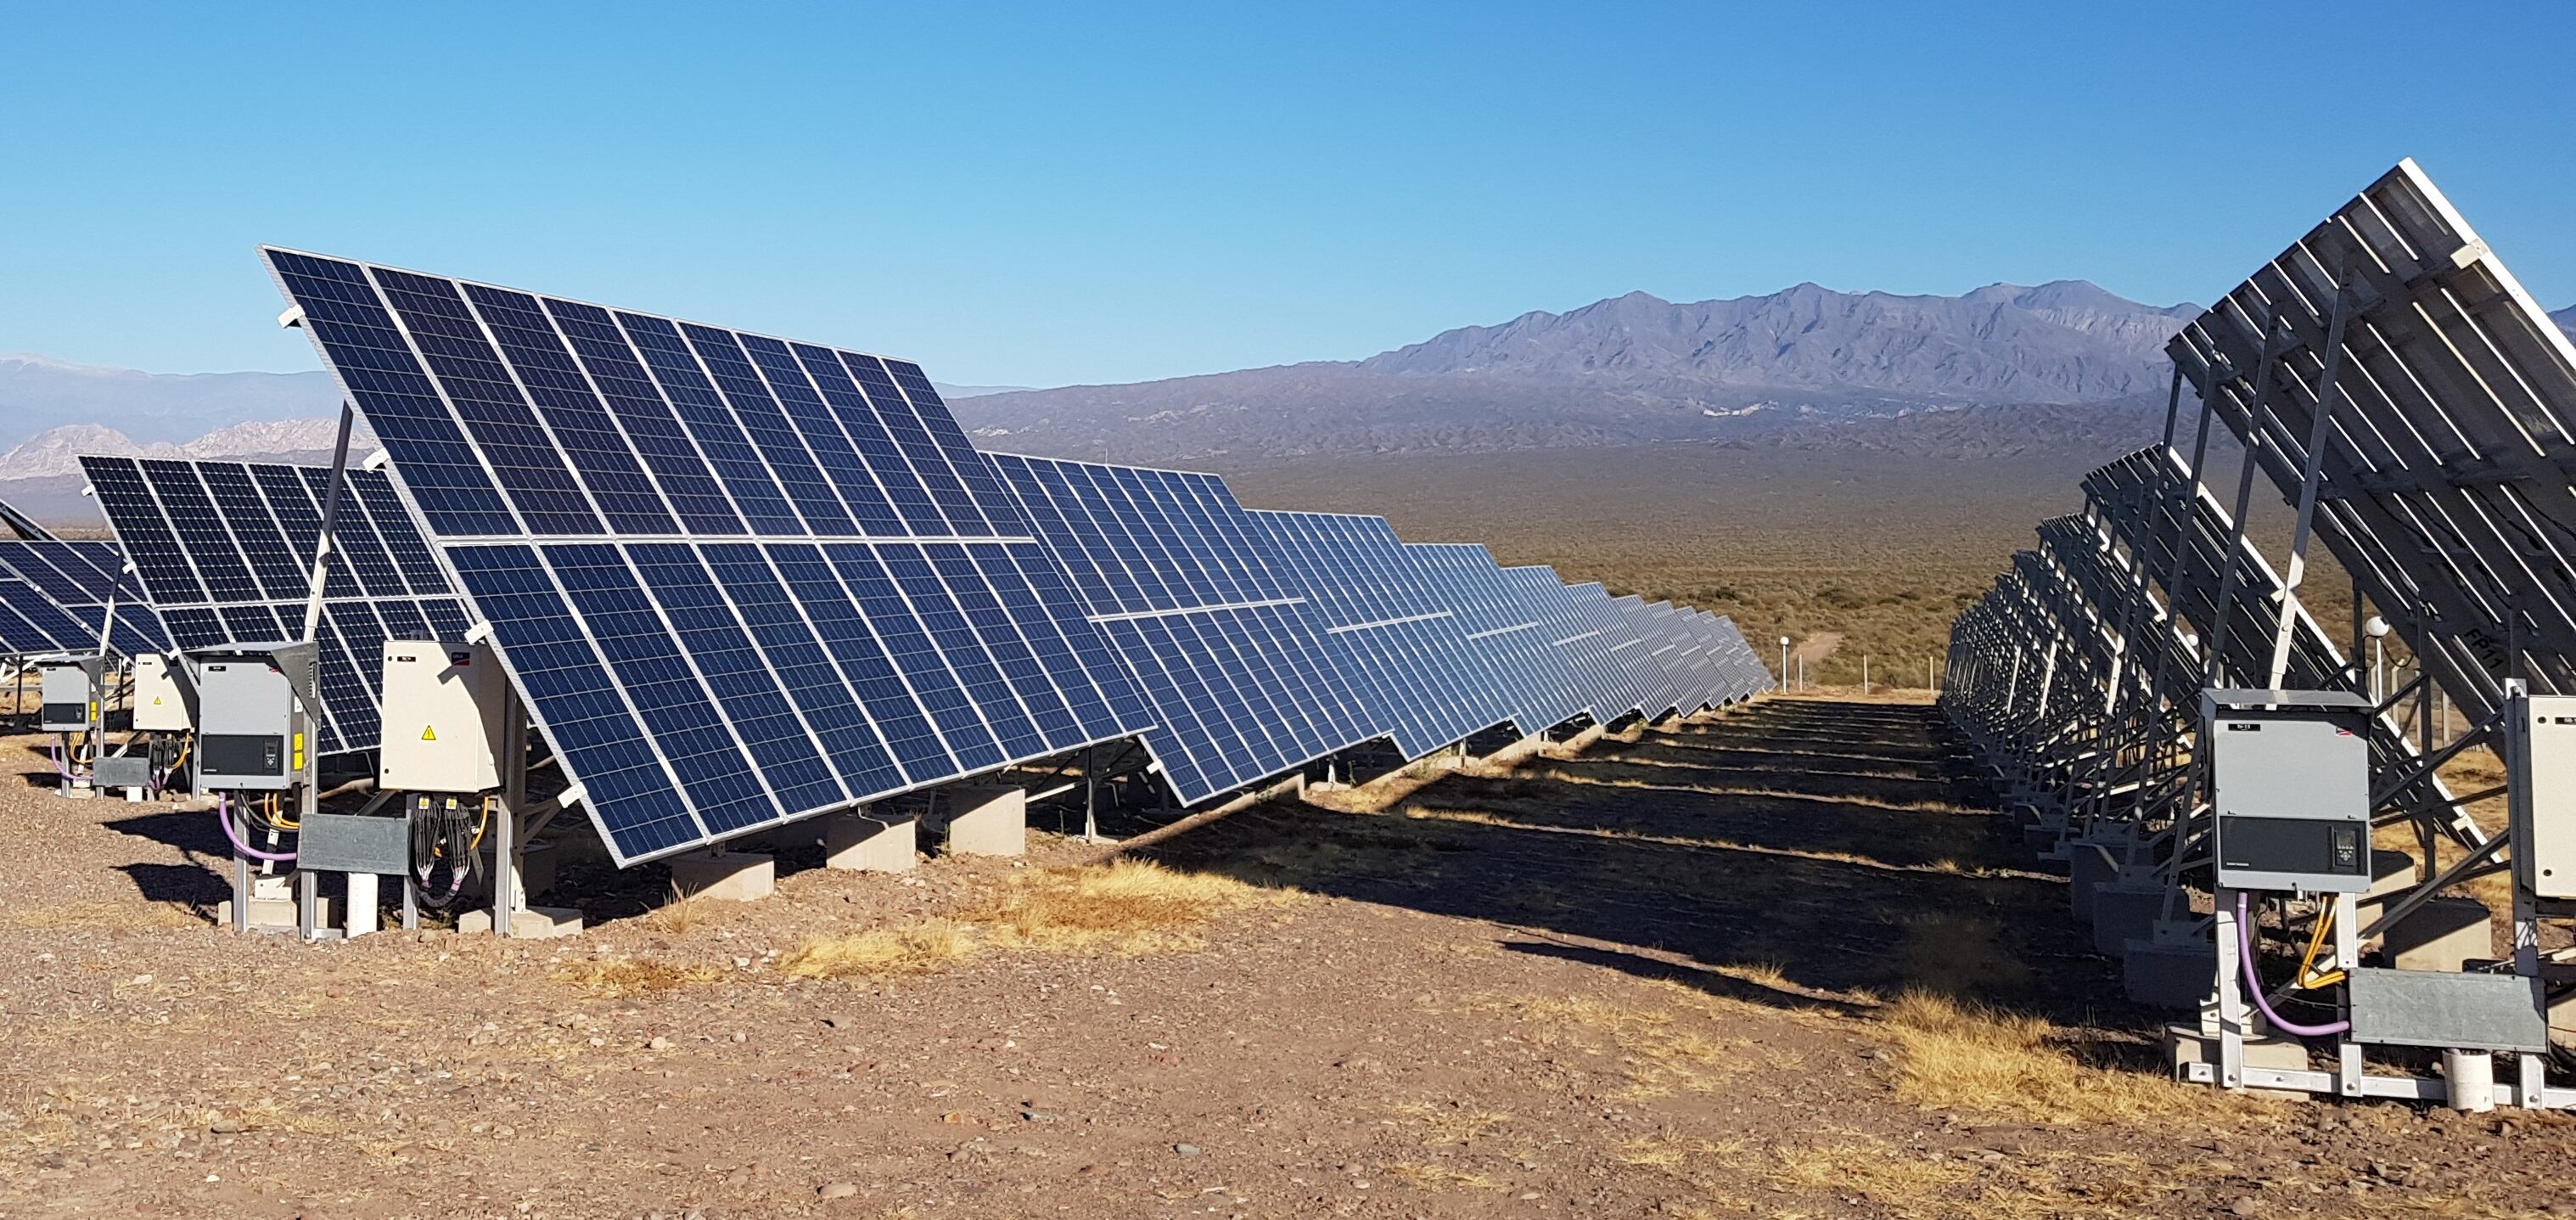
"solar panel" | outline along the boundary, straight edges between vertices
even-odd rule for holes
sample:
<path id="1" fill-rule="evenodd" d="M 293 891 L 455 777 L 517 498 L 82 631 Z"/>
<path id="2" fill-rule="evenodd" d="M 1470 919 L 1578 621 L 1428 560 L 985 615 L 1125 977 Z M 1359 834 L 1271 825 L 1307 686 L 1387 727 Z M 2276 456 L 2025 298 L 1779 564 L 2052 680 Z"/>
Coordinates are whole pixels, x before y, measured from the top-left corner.
<path id="1" fill-rule="evenodd" d="M 81 462 L 100 505 L 134 560 L 139 579 L 179 650 L 301 639 L 330 473 L 325 469 L 285 465 L 84 456 Z M 380 744 L 381 648 L 387 639 L 457 638 L 470 626 L 464 604 L 438 567 L 399 560 L 398 555 L 427 553 L 417 529 L 380 471 L 348 470 L 335 535 L 338 557 L 325 581 L 322 617 L 316 626 L 322 718 L 315 730 L 316 752 L 323 757 L 373 750 Z"/>
<path id="2" fill-rule="evenodd" d="M 1434 591 L 1384 518 L 1321 513 L 1260 511 L 1249 514 L 1275 545 L 1291 577 L 1304 587 L 1330 651 L 1358 693 L 1371 736 L 1386 736 L 1404 758 L 1419 758 L 1506 719 L 1509 714 L 1467 652 L 1450 605 Z"/>
<path id="3" fill-rule="evenodd" d="M 1376 736 L 1362 696 L 1327 645 L 1306 596 L 1268 535 L 1215 475 L 995 454 L 988 461 L 1069 576 L 1070 587 L 1154 707 L 1143 742 L 1184 806 L 1261 781 Z"/>
<path id="4" fill-rule="evenodd" d="M 1644 714 L 1661 672 L 1648 661 L 1642 638 L 1632 628 L 1622 605 L 1597 581 L 1566 586 L 1577 633 L 1560 639 L 1560 647 L 1598 647 L 1614 681 L 1596 698 L 1595 719 L 1606 724 L 1631 714 Z"/>
<path id="5" fill-rule="evenodd" d="M 1406 544 L 1405 550 L 1453 612 L 1453 623 L 1484 685 L 1496 698 L 1489 716 L 1496 721 L 1509 720 L 1523 735 L 1540 732 L 1584 715 L 1591 709 L 1573 670 L 1573 658 L 1551 646 L 1548 617 L 1530 586 L 1506 576 L 1485 547 L 1477 544 Z"/>
<path id="6" fill-rule="evenodd" d="M 1144 701 L 1006 492 L 917 366 L 902 361 L 356 262 L 268 248 L 268 263 L 330 368 L 383 443 L 396 481 L 492 634 L 496 649 L 619 863 L 634 863 L 783 822 L 1133 734 L 1151 719 Z"/>
<path id="7" fill-rule="evenodd" d="M 1729 676 L 1724 701 L 1730 703 L 1742 701 L 1771 688 L 1773 679 L 1757 653 L 1730 616 L 1712 614 L 1714 628 Z"/>
<path id="8" fill-rule="evenodd" d="M 1636 700 L 1624 668 L 1608 649 L 1611 643 L 1596 621 L 1588 621 L 1578 605 L 1578 587 L 1565 585 L 1552 567 L 1542 566 L 1518 566 L 1501 569 L 1504 580 L 1520 590 L 1525 603 L 1542 622 L 1541 641 L 1562 659 L 1579 707 L 1595 721 L 1606 724 L 1631 711 Z M 1601 609 L 1609 605 L 1599 586 L 1590 584 L 1588 596 L 1598 596 Z"/>
<path id="9" fill-rule="evenodd" d="M 116 622 L 106 644 L 126 656 L 167 651 L 170 643 L 160 618 L 123 571 L 124 560 L 114 542 L 41 540 L 0 540 L 0 654 L 23 655 L 47 652 L 91 652 L 100 647 L 102 626 L 112 603 Z"/>

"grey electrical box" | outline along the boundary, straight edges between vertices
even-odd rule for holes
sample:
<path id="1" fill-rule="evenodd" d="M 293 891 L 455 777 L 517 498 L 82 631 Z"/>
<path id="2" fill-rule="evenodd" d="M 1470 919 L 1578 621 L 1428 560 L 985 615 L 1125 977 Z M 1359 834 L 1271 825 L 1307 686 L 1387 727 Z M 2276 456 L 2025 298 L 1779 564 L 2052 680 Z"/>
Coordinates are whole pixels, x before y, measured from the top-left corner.
<path id="1" fill-rule="evenodd" d="M 395 875 L 406 874 L 410 868 L 411 834 L 409 818 L 400 813 L 386 815 L 310 813 L 304 816 L 298 838 L 299 867 L 316 871 Z"/>
<path id="2" fill-rule="evenodd" d="M 94 787 L 104 790 L 141 789 L 148 793 L 156 786 L 152 760 L 148 755 L 104 755 L 93 762 L 92 779 Z"/>
<path id="3" fill-rule="evenodd" d="M 201 721 L 197 740 L 196 787 L 201 794 L 223 791 L 283 791 L 298 785 L 306 766 L 312 645 L 281 645 L 272 650 L 243 647 L 194 653 Z"/>
<path id="4" fill-rule="evenodd" d="M 2507 712 L 2506 755 L 2513 854 L 2523 882 L 2535 896 L 2546 899 L 2576 899 L 2576 696 L 2524 695 L 2511 699 Z"/>
<path id="5" fill-rule="evenodd" d="M 41 683 L 40 732 L 83 732 L 91 729 L 98 714 L 105 658 L 94 656 L 62 656 L 37 660 Z"/>
<path id="6" fill-rule="evenodd" d="M 2201 742 L 2211 761 L 2217 884 L 2233 888 L 2321 893 L 2366 893 L 2370 884 L 2369 700 L 2346 692 L 2211 689 L 2203 692 Z"/>

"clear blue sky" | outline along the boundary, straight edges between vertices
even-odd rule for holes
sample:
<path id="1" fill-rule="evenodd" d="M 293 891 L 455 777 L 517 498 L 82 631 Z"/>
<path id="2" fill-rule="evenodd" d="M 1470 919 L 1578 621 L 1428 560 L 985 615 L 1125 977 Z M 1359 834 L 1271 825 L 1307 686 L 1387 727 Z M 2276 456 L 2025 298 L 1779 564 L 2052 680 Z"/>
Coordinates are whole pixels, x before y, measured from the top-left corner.
<path id="1" fill-rule="evenodd" d="M 1682 300 L 1770 291 L 1806 279 L 1843 289 L 1954 293 L 1988 282 L 2083 278 L 2146 301 L 2208 300 L 2405 154 L 2417 157 L 2546 304 L 2576 302 L 2576 164 L 2565 88 L 2576 63 L 2576 5 L 2270 4 L 1501 5 L 795 6 L 242 4 L 130 9 L 0 0 L 0 349 L 163 371 L 314 368 L 308 344 L 272 328 L 279 302 L 252 255 L 263 240 L 911 356 L 947 381 L 1031 384 L 1126 380 L 1370 353 L 1445 329 L 1640 289 Z"/>

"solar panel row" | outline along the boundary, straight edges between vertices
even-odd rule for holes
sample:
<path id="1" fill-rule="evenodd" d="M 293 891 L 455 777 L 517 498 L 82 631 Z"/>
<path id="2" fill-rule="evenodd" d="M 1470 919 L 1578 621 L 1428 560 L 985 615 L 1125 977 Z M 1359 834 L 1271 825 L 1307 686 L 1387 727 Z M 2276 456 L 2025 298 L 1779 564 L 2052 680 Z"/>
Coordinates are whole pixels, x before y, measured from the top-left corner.
<path id="1" fill-rule="evenodd" d="M 394 269 L 271 249 L 270 265 L 353 402 L 365 414 L 562 762 L 620 862 L 632 862 L 793 819 L 1133 734 L 1147 724 L 1146 704 L 1006 491 L 912 364 Z"/>
<path id="2" fill-rule="evenodd" d="M 274 274 L 343 387 L 381 439 L 400 481 L 620 862 L 632 863 L 783 821 L 1107 741 L 1139 736 L 1180 800 L 1195 804 L 1379 736 L 1415 756 L 1499 723 L 1539 729 L 1586 709 L 1642 710 L 1636 675 L 1660 674 L 1660 711 L 1720 702 L 1759 688 L 1700 659 L 1679 676 L 1617 655 L 1553 576 L 1506 575 L 1478 548 L 1408 549 L 1380 519 L 1247 512 L 1214 475 L 978 453 L 919 368 L 906 362 L 313 255 L 266 250 Z M 1698 656 L 1714 623 L 1667 611 L 1667 631 Z"/>
<path id="3" fill-rule="evenodd" d="M 84 473 L 168 630 L 168 643 L 147 652 L 300 639 L 309 599 L 312 564 L 330 491 L 328 470 L 286 465 L 83 456 Z M 316 634 L 323 715 L 315 730 L 316 753 L 325 757 L 375 749 L 380 744 L 381 658 L 385 640 L 455 639 L 471 625 L 467 610 L 384 473 L 355 469 L 347 472 L 333 533 L 340 561 L 329 567 Z"/>
<path id="4" fill-rule="evenodd" d="M 85 652 L 97 650 L 112 602 L 115 622 L 106 642 L 125 655 L 165 651 L 169 645 L 161 619 L 124 571 L 125 559 L 114 542 L 58 540 L 0 540 L 0 655 L 22 656 L 50 652 Z"/>

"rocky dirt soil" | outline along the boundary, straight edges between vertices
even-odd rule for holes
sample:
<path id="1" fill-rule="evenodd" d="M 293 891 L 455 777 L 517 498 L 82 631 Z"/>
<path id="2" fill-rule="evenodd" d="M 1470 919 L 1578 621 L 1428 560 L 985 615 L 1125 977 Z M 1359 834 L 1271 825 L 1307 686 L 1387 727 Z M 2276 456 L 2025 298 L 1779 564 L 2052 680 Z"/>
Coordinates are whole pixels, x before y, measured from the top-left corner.
<path id="1" fill-rule="evenodd" d="M 577 940 L 508 943 L 435 931 L 306 946 L 212 927 L 221 858 L 211 815 L 57 797 L 34 783 L 33 738 L 9 741 L 0 799 L 0 1217 L 741 1217 L 1628 1216 L 1632 1217 L 2493 1216 L 2576 1213 L 2567 1173 L 2576 1124 L 2556 1117 L 2230 1099 L 2156 1073 L 2152 1015 L 2120 1007 L 2114 971 L 2077 941 L 2058 880 L 2032 870 L 2009 826 L 1953 774 L 1937 715 L 1920 705 L 1782 699 L 1539 757 L 1511 770 L 1476 767 L 1260 807 L 1167 837 L 1113 866 L 1091 845 L 1043 836 L 1026 862 L 932 857 L 910 878 L 825 871 L 811 849 L 783 853 L 778 895 L 754 904 L 667 901 L 660 871 L 569 867 L 555 901 L 582 901 L 592 927 Z"/>

